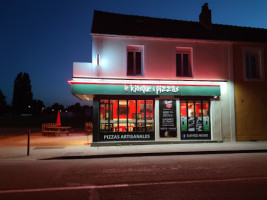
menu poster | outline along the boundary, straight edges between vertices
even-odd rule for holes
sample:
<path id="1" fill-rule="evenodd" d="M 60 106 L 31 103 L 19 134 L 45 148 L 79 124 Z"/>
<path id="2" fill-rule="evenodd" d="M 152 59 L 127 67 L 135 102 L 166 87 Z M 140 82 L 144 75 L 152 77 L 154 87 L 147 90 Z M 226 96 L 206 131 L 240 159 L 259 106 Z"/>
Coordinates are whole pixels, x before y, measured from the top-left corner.
<path id="1" fill-rule="evenodd" d="M 209 117 L 203 117 L 203 131 L 210 131 L 210 128 L 209 125 L 210 127 L 209 122 Z"/>
<path id="2" fill-rule="evenodd" d="M 181 116 L 181 132 L 186 132 L 187 130 L 187 117 Z"/>
<path id="3" fill-rule="evenodd" d="M 160 137 L 177 137 L 176 117 L 176 101 L 174 100 L 160 100 L 159 104 L 160 120 Z"/>

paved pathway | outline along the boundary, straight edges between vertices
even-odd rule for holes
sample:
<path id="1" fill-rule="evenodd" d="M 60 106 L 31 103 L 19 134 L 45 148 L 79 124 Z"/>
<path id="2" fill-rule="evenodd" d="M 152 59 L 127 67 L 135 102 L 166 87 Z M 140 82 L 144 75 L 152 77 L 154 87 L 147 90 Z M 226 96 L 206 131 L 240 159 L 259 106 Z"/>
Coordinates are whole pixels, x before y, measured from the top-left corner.
<path id="1" fill-rule="evenodd" d="M 58 137 L 54 137 L 42 136 L 40 132 L 31 133 L 30 144 L 30 156 L 27 156 L 27 134 L 12 135 L 12 136 L 0 134 L 0 160 L 25 159 L 31 160 L 42 159 L 49 159 L 53 158 L 62 159 L 89 158 L 108 157 L 131 156 L 143 156 L 166 155 L 194 154 L 217 153 L 231 153 L 254 152 L 267 152 L 267 142 L 234 142 L 212 143 L 193 143 L 171 144 L 161 144 L 139 145 L 119 145 L 113 146 L 91 147 L 90 145 L 92 141 L 92 134 L 89 135 L 82 132 L 70 133 L 69 136 L 65 135 L 64 134 Z"/>

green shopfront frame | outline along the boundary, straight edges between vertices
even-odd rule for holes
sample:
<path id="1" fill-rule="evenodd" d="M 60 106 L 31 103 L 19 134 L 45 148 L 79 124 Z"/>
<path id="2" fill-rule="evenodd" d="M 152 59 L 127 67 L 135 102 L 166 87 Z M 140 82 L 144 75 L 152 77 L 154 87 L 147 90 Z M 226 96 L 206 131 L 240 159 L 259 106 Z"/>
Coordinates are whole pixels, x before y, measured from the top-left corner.
<path id="1" fill-rule="evenodd" d="M 165 95 L 167 99 L 171 96 L 183 103 L 183 99 L 189 99 L 187 101 L 194 99 L 202 99 L 199 103 L 194 100 L 194 105 L 197 109 L 201 103 L 201 117 L 197 111 L 193 117 L 191 117 L 187 106 L 186 118 L 180 113 L 176 113 L 176 117 L 180 117 L 181 122 L 180 127 L 181 138 L 177 140 L 195 140 L 197 139 L 210 140 L 211 136 L 210 131 L 210 117 L 204 116 L 203 103 L 203 99 L 209 100 L 212 97 L 221 95 L 220 89 L 220 85 L 215 83 L 202 84 L 198 82 L 197 84 L 173 84 L 166 81 L 160 84 L 150 83 L 146 82 L 144 85 L 142 79 L 140 83 L 116 82 L 117 83 L 97 82 L 84 82 L 74 81 L 70 82 L 72 90 L 72 94 L 78 97 L 89 95 L 93 96 L 93 125 L 93 142 L 133 141 L 155 141 L 155 132 L 155 124 L 159 124 L 159 121 L 155 121 L 155 109 L 160 109 L 155 107 L 155 99 L 163 99 Z M 193 131 L 191 123 L 194 116 L 194 129 Z M 182 123 L 186 122 L 187 130 Z"/>
<path id="2" fill-rule="evenodd" d="M 154 96 L 157 95 L 180 96 L 220 96 L 220 85 L 194 85 L 172 84 L 173 85 L 167 84 L 156 85 L 148 84 L 125 84 L 119 83 L 121 84 L 93 83 L 82 83 L 76 82 L 71 83 L 72 87 L 72 94 L 77 95 L 77 94 L 81 95 L 85 94 L 100 95 L 143 95 L 149 96 L 148 95 Z"/>

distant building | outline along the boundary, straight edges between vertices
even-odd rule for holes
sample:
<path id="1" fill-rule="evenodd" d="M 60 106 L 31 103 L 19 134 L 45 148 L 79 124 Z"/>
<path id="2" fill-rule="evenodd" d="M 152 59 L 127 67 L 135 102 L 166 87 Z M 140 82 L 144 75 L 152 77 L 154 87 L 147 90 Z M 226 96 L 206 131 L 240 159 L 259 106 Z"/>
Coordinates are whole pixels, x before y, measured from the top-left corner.
<path id="1" fill-rule="evenodd" d="M 266 37 L 267 30 L 212 24 L 211 11 L 205 3 L 199 16 L 200 22 L 194 22 L 118 14 L 99 11 L 95 11 L 91 30 L 92 40 L 92 63 L 81 63 L 75 62 L 73 68 L 73 78 L 70 82 L 72 94 L 82 100 L 93 100 L 93 143 L 108 142 L 140 141 L 161 142 L 212 141 L 261 140 L 267 139 L 264 123 L 264 114 L 266 107 L 264 64 Z"/>

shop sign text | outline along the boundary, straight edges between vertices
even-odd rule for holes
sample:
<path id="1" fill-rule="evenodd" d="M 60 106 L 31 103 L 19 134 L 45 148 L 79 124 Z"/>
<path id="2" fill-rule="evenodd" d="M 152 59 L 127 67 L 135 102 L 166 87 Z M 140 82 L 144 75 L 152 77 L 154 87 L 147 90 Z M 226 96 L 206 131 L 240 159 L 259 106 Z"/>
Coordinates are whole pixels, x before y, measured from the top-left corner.
<path id="1" fill-rule="evenodd" d="M 103 138 L 106 142 L 106 140 L 111 140 L 109 141 L 113 140 L 115 141 L 118 140 L 143 140 L 141 139 L 146 140 L 152 139 L 150 138 L 150 134 L 105 134 L 104 133 Z"/>
<path id="2" fill-rule="evenodd" d="M 154 93 L 158 95 L 158 94 L 165 93 L 178 93 L 179 91 L 179 87 L 177 86 L 165 86 L 157 85 L 159 86 L 145 85 L 125 85 L 124 87 L 124 91 L 134 93 L 140 92 L 144 94 L 149 93 Z"/>
<path id="3" fill-rule="evenodd" d="M 210 133 L 182 133 L 182 140 L 185 139 L 210 139 Z"/>

